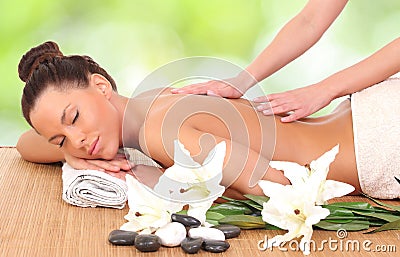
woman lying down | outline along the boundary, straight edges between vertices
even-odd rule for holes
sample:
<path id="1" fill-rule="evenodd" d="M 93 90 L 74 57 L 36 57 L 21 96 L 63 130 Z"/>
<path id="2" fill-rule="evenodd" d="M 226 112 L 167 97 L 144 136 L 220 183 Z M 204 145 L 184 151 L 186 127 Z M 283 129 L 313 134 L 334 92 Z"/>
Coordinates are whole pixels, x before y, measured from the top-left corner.
<path id="1" fill-rule="evenodd" d="M 118 148 L 127 147 L 138 149 L 153 159 L 165 169 L 173 165 L 174 142 L 177 138 L 191 154 L 195 162 L 202 163 L 213 147 L 224 140 L 226 147 L 226 154 L 224 159 L 222 185 L 227 187 L 225 195 L 237 197 L 243 194 L 263 194 L 256 182 L 260 179 L 286 184 L 291 183 L 280 171 L 269 166 L 269 160 L 288 161 L 305 165 L 339 144 L 339 152 L 330 167 L 328 178 L 353 185 L 356 189 L 354 193 L 363 192 L 373 197 L 389 199 L 400 197 L 400 185 L 394 178 L 400 174 L 400 128 L 400 115 L 396 112 L 400 102 L 400 79 L 390 78 L 383 82 L 353 95 L 339 104 L 333 112 L 324 116 L 304 119 L 291 123 L 280 123 L 279 117 L 259 115 L 250 101 L 243 99 L 228 99 L 198 95 L 174 95 L 169 93 L 170 89 L 151 90 L 132 98 L 125 97 L 117 93 L 116 84 L 110 75 L 88 56 L 73 55 L 64 56 L 55 42 L 46 42 L 28 51 L 21 59 L 18 69 L 20 78 L 26 83 L 22 95 L 22 109 L 25 120 L 34 128 L 20 136 L 17 148 L 23 158 L 29 161 L 44 163 L 65 160 L 74 168 L 96 168 L 123 174 L 131 167 L 117 155 Z M 136 170 L 143 174 L 154 174 L 154 167 L 137 165 Z"/>

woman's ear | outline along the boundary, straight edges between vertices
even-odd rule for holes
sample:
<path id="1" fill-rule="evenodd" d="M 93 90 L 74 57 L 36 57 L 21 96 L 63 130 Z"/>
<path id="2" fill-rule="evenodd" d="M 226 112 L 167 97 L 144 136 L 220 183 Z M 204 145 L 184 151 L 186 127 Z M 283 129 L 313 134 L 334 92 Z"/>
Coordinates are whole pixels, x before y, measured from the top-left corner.
<path id="1" fill-rule="evenodd" d="M 113 91 L 111 84 L 105 77 L 100 74 L 95 73 L 90 75 L 90 79 L 89 84 L 96 89 L 99 90 L 100 93 L 106 96 L 107 99 L 110 99 Z"/>

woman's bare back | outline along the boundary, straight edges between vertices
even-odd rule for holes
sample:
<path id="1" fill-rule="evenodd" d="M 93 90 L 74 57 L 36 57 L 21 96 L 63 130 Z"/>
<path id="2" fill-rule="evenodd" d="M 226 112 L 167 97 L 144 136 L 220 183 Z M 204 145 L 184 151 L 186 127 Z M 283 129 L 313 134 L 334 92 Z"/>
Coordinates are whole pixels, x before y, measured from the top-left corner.
<path id="1" fill-rule="evenodd" d="M 158 161 L 165 167 L 171 166 L 173 162 L 173 140 L 179 138 L 185 145 L 199 162 L 205 159 L 212 144 L 220 140 L 229 140 L 254 151 L 267 160 L 279 160 L 296 162 L 303 165 L 309 163 L 337 144 L 341 147 L 339 153 L 330 168 L 328 178 L 349 183 L 359 189 L 354 150 L 351 110 L 349 100 L 342 102 L 331 114 L 316 118 L 307 118 L 291 123 L 281 123 L 279 117 L 265 116 L 256 111 L 250 101 L 243 99 L 229 99 L 197 95 L 171 95 L 167 90 L 156 97 L 150 93 L 140 96 L 147 100 L 148 105 L 147 114 L 141 134 L 141 149 Z M 200 133 L 201 137 L 193 136 L 192 131 L 196 134 Z"/>

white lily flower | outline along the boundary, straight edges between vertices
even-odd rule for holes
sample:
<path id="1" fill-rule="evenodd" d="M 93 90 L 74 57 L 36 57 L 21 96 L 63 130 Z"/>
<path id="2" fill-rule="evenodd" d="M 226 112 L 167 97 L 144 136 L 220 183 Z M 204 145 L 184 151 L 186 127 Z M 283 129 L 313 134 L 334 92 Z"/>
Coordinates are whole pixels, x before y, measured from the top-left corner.
<path id="1" fill-rule="evenodd" d="M 132 231 L 144 233 L 151 233 L 170 222 L 171 222 L 171 214 L 175 213 L 183 209 L 184 204 L 165 200 L 153 193 L 151 189 L 138 181 L 132 175 L 126 175 L 126 181 L 128 189 L 128 204 L 130 209 L 128 214 L 124 217 L 129 221 L 121 226 L 122 230 Z"/>
<path id="2" fill-rule="evenodd" d="M 261 180 L 258 183 L 265 195 L 270 197 L 269 201 L 263 204 L 262 217 L 264 221 L 280 228 L 289 231 L 284 235 L 280 235 L 268 240 L 266 247 L 270 248 L 274 246 L 278 246 L 282 243 L 286 242 L 298 237 L 303 236 L 300 243 L 300 248 L 306 256 L 310 253 L 310 242 L 313 231 L 312 226 L 317 223 L 322 219 L 327 217 L 330 213 L 328 209 L 315 205 L 314 200 L 315 196 L 311 194 L 306 187 L 295 187 L 291 185 L 287 185 L 285 186 L 274 182 Z"/>
<path id="3" fill-rule="evenodd" d="M 162 197 L 186 204 L 189 204 L 188 215 L 192 216 L 200 220 L 205 226 L 206 213 L 214 201 L 224 193 L 225 187 L 221 186 L 223 162 L 225 157 L 226 149 L 226 143 L 223 141 L 216 145 L 214 149 L 210 151 L 207 157 L 201 165 L 193 160 L 188 150 L 184 148 L 183 144 L 175 139 L 174 165 L 165 170 L 164 174 L 159 178 L 159 182 L 154 186 L 154 191 Z"/>
<path id="4" fill-rule="evenodd" d="M 306 185 L 310 191 L 317 191 L 315 202 L 318 205 L 325 204 L 327 200 L 345 195 L 354 191 L 354 187 L 345 183 L 332 180 L 326 180 L 330 165 L 334 160 L 339 150 L 339 146 L 337 145 L 316 160 L 312 161 L 309 165 L 303 166 L 293 162 L 279 161 L 271 161 L 269 165 L 273 168 L 284 171 L 284 175 L 288 178 L 294 187 L 303 187 Z"/>
<path id="5" fill-rule="evenodd" d="M 302 166 L 296 163 L 281 161 L 271 161 L 269 165 L 273 168 L 284 171 L 284 175 L 290 180 L 291 185 L 283 185 L 269 181 L 259 181 L 259 185 L 262 189 L 265 195 L 270 197 L 269 201 L 263 204 L 262 216 L 263 220 L 268 223 L 289 231 L 284 235 L 278 235 L 268 241 L 267 247 L 277 246 L 280 244 L 302 236 L 300 244 L 301 249 L 305 255 L 310 254 L 310 242 L 313 231 L 312 226 L 329 215 L 329 210 L 317 205 L 320 205 L 333 198 L 345 195 L 353 191 L 354 187 L 345 183 L 330 180 L 326 180 L 330 165 L 333 161 L 338 152 L 338 145 L 317 159 L 311 162 L 310 165 Z"/>

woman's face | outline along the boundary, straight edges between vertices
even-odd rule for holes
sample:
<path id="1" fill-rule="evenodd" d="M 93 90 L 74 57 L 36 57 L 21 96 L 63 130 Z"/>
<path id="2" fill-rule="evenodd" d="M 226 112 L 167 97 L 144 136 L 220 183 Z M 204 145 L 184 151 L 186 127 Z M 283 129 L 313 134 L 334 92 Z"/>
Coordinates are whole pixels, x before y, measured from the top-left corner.
<path id="1" fill-rule="evenodd" d="M 71 155 L 76 157 L 88 159 L 112 159 L 117 153 L 120 143 L 120 137 L 121 123 L 118 112 L 110 100 L 112 93 L 105 91 L 102 87 L 91 80 L 89 87 L 84 89 L 71 89 L 64 91 L 55 90 L 53 87 L 49 87 L 38 99 L 34 109 L 31 112 L 30 117 L 34 128 L 51 144 L 60 145 L 61 149 Z"/>

